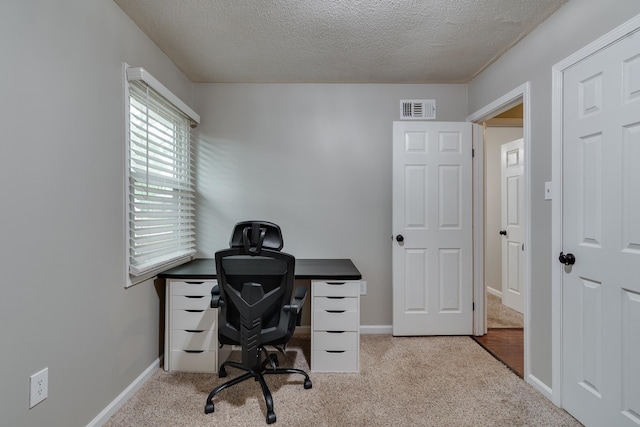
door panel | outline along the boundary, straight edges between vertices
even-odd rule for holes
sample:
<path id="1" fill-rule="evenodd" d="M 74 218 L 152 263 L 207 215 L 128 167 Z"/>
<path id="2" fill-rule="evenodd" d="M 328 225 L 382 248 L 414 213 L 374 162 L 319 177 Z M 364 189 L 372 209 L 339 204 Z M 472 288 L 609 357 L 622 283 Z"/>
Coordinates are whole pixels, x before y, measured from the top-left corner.
<path id="1" fill-rule="evenodd" d="M 640 351 L 640 335 L 638 332 L 638 325 L 640 325 L 640 293 L 623 289 L 622 304 L 622 370 L 621 374 L 622 380 L 622 403 L 621 407 L 623 414 L 630 418 L 637 420 L 640 415 L 640 364 L 638 358 Z"/>
<path id="2" fill-rule="evenodd" d="M 423 165 L 408 165 L 405 170 L 405 189 L 407 196 L 405 200 L 405 217 L 406 215 L 405 226 L 408 228 L 425 228 L 427 223 L 427 219 L 426 202 L 425 198 L 427 193 L 427 168 Z"/>
<path id="3" fill-rule="evenodd" d="M 440 229 L 461 229 L 461 218 L 462 214 L 460 208 L 462 204 L 461 183 L 461 173 L 459 165 L 439 165 L 439 187 L 438 192 L 440 200 L 439 224 Z"/>
<path id="4" fill-rule="evenodd" d="M 407 249 L 405 252 L 405 262 L 404 273 L 405 281 L 410 285 L 405 287 L 405 292 L 404 311 L 408 313 L 421 313 L 428 314 L 429 306 L 428 294 L 424 286 L 418 286 L 422 283 L 426 283 L 428 275 L 427 269 L 428 255 L 428 250 L 419 248 L 417 249 Z"/>
<path id="5" fill-rule="evenodd" d="M 601 283 L 583 278 L 580 284 L 579 308 L 581 308 L 580 325 L 583 335 L 581 352 L 583 357 L 579 363 L 580 371 L 580 383 L 585 389 L 594 394 L 596 398 L 600 398 L 602 389 L 602 346 L 601 342 L 602 330 L 602 315 L 601 311 L 602 301 L 602 288 Z"/>
<path id="6" fill-rule="evenodd" d="M 637 164 L 640 159 L 640 35 L 636 33 L 587 58 L 565 71 L 563 86 L 563 201 L 562 240 L 563 252 L 575 254 L 575 265 L 564 267 L 562 281 L 562 404 L 569 412 L 586 425 L 640 426 L 640 254 L 640 175 Z"/>
<path id="7" fill-rule="evenodd" d="M 640 168 L 637 166 L 640 165 L 640 123 L 623 127 L 623 172 L 622 202 L 623 228 L 622 232 L 623 240 L 623 250 L 633 253 L 640 253 L 640 222 L 632 220 L 640 215 Z M 640 94 L 640 88 L 637 93 Z"/>
<path id="8" fill-rule="evenodd" d="M 462 262 L 462 255 L 460 249 L 441 249 L 439 251 L 439 269 L 440 273 L 439 282 L 439 292 L 440 298 L 439 313 L 459 313 L 463 312 L 461 297 L 464 291 L 462 288 L 463 284 L 461 281 L 460 273 L 463 267 Z"/>
<path id="9" fill-rule="evenodd" d="M 472 312 L 472 162 L 471 123 L 424 122 L 395 122 L 393 140 L 393 237 L 404 236 L 402 241 L 393 240 L 393 335 L 440 335 L 471 334 L 473 325 Z"/>

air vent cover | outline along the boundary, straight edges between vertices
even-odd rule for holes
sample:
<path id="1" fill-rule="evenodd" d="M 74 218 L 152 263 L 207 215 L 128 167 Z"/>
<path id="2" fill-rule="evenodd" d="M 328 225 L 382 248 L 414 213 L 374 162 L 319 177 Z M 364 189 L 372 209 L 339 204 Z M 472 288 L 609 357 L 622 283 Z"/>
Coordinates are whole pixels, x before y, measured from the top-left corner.
<path id="1" fill-rule="evenodd" d="M 400 100 L 400 120 L 432 120 L 436 118 L 436 109 L 435 100 L 431 99 L 432 100 Z"/>

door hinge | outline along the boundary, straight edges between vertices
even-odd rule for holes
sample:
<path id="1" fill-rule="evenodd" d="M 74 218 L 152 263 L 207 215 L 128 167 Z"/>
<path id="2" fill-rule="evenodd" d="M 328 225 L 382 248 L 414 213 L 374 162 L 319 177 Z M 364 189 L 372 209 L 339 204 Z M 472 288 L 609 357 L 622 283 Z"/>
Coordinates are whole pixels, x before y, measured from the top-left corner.
<path id="1" fill-rule="evenodd" d="M 472 311 L 475 311 L 475 302 L 473 302 L 472 305 Z"/>
<path id="2" fill-rule="evenodd" d="M 472 148 L 472 157 L 475 157 L 475 149 Z"/>

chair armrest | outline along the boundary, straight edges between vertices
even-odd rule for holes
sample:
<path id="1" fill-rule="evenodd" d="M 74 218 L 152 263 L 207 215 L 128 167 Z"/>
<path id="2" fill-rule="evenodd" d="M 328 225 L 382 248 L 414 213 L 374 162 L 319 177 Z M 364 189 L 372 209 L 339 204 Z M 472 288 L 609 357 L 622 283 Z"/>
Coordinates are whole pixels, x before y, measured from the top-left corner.
<path id="1" fill-rule="evenodd" d="M 306 299 L 307 291 L 306 287 L 301 286 L 296 289 L 293 300 L 292 299 L 291 304 L 285 305 L 283 308 L 285 312 L 289 312 L 297 315 L 296 324 L 300 326 L 302 309 L 304 305 Z"/>
<path id="2" fill-rule="evenodd" d="M 306 299 L 307 292 L 307 288 L 303 286 L 299 286 L 296 290 L 294 296 L 294 301 L 300 301 L 300 305 L 301 307 L 304 303 Z"/>
<path id="3" fill-rule="evenodd" d="M 220 293 L 219 286 L 216 284 L 211 290 L 211 300 L 210 307 L 212 308 L 216 308 L 223 307 L 224 305 L 224 300 L 221 299 L 221 295 Z"/>

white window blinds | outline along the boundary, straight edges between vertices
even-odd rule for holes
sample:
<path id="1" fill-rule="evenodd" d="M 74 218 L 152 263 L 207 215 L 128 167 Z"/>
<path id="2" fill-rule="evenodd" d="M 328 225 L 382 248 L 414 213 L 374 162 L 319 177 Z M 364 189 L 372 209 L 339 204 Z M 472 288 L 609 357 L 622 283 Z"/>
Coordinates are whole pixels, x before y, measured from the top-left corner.
<path id="1" fill-rule="evenodd" d="M 129 137 L 128 192 L 129 274 L 136 277 L 159 270 L 163 267 L 191 257 L 195 252 L 194 225 L 194 185 L 192 165 L 192 145 L 191 118 L 142 80 L 129 79 Z"/>

